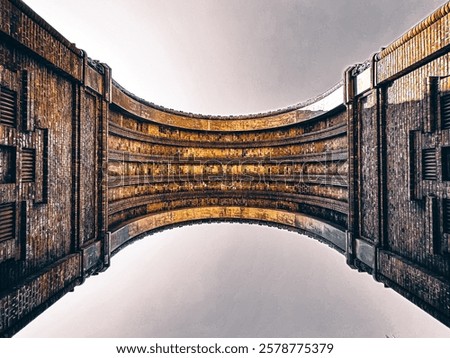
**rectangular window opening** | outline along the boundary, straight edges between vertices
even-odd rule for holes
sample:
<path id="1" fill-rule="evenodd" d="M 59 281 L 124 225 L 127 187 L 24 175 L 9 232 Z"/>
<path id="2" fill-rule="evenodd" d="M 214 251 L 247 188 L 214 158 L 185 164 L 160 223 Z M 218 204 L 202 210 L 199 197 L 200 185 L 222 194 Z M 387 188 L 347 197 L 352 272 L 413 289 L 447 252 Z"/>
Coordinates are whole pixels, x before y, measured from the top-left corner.
<path id="1" fill-rule="evenodd" d="M 441 156 L 442 154 L 442 180 L 445 181 L 450 181 L 450 147 L 444 147 L 443 146 Z"/>
<path id="2" fill-rule="evenodd" d="M 15 147 L 10 146 L 6 146 L 0 145 L 0 184 L 6 184 L 15 183 L 16 179 L 16 152 Z"/>

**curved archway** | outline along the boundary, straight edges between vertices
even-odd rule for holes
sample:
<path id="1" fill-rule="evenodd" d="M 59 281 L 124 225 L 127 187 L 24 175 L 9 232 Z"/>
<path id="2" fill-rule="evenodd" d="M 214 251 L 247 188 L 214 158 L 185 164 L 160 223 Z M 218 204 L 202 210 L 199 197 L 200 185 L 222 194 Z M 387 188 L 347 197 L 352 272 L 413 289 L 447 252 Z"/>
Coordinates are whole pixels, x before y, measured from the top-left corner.
<path id="1" fill-rule="evenodd" d="M 445 4 L 395 42 L 365 62 L 351 66 L 344 73 L 342 83 L 312 101 L 268 113 L 243 116 L 205 116 L 175 111 L 149 103 L 129 93 L 113 80 L 110 67 L 90 58 L 47 23 L 21 0 L 1 0 L 0 47 L 0 293 L 0 335 L 11 335 L 60 297 L 91 275 L 109 267 L 111 254 L 139 235 L 172 224 L 208 220 L 255 220 L 305 231 L 337 248 L 344 254 L 350 266 L 367 272 L 446 324 L 450 325 L 450 202 L 448 198 L 450 163 L 450 120 L 449 41 L 450 4 Z"/>
<path id="2" fill-rule="evenodd" d="M 246 116 L 203 116 L 169 110 L 135 97 L 116 84 L 113 87 L 109 117 L 109 150 L 108 173 L 109 220 L 112 252 L 133 237 L 154 229 L 176 223 L 212 219 L 256 220 L 283 225 L 309 232 L 345 252 L 345 233 L 348 213 L 347 125 L 345 115 L 343 85 L 340 83 L 322 95 L 299 105 L 273 112 Z"/>
<path id="3" fill-rule="evenodd" d="M 111 234 L 111 246 L 110 248 L 113 253 L 121 249 L 122 245 L 127 245 L 129 241 L 139 237 L 145 236 L 146 233 L 163 229 L 167 227 L 182 226 L 194 223 L 223 221 L 224 222 L 253 222 L 268 226 L 274 226 L 307 234 L 316 238 L 341 252 L 345 252 L 346 238 L 346 233 L 332 225 L 302 214 L 289 212 L 280 210 L 256 208 L 244 207 L 230 207 L 217 206 L 213 207 L 206 207 L 183 209 L 175 210 L 151 215 L 132 221 Z"/>

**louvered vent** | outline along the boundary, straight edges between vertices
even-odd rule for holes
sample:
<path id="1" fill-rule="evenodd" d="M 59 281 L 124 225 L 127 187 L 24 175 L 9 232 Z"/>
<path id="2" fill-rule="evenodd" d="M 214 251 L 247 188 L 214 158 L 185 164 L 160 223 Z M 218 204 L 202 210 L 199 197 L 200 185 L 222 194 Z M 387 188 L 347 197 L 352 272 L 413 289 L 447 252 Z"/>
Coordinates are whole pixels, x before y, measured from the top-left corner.
<path id="1" fill-rule="evenodd" d="M 22 182 L 34 182 L 35 180 L 35 151 L 34 149 L 24 148 L 22 152 L 22 162 L 21 160 L 22 168 Z"/>
<path id="2" fill-rule="evenodd" d="M 12 126 L 16 126 L 16 92 L 13 91 L 5 87 L 0 86 L 0 124 Z"/>
<path id="3" fill-rule="evenodd" d="M 15 210 L 13 202 L 6 204 L 0 204 L 0 242 L 12 239 L 14 239 L 15 235 Z"/>
<path id="4" fill-rule="evenodd" d="M 440 101 L 441 109 L 441 113 L 442 129 L 450 129 L 450 94 L 442 96 L 441 95 Z"/>
<path id="5" fill-rule="evenodd" d="M 429 149 L 424 149 L 422 152 L 423 180 L 436 180 L 437 178 L 437 170 L 436 155 L 435 150 L 436 149 L 433 148 Z"/>
<path id="6" fill-rule="evenodd" d="M 443 225 L 444 233 L 450 234 L 450 199 L 444 199 L 443 202 Z"/>

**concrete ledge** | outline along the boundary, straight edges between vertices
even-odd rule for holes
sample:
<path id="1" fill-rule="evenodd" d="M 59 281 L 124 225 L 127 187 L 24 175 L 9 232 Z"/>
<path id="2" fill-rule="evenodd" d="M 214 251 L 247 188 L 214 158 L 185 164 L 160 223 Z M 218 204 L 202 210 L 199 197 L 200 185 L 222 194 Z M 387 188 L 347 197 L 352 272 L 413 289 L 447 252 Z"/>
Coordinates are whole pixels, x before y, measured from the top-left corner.
<path id="1" fill-rule="evenodd" d="M 372 269 L 376 268 L 375 267 L 376 259 L 376 249 L 374 245 L 362 240 L 356 238 L 355 243 L 355 252 L 356 258 Z"/>

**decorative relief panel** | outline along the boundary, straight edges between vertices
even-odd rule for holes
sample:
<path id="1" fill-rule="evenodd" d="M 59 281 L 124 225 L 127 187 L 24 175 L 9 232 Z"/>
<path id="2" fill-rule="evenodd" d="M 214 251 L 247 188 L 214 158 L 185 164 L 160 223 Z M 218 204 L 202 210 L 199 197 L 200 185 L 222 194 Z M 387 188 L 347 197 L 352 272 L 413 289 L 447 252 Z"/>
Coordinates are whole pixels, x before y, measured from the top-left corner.
<path id="1" fill-rule="evenodd" d="M 36 204 L 44 201 L 46 180 L 45 165 L 46 142 L 45 137 L 46 130 L 34 128 L 33 109 L 33 103 L 29 86 L 32 86 L 32 77 L 29 71 L 12 71 L 0 66 L 0 199 L 1 211 L 0 228 L 0 262 L 13 258 L 18 259 L 24 258 L 24 247 L 26 240 L 24 229 L 26 217 L 26 201 L 32 201 Z"/>
<path id="2" fill-rule="evenodd" d="M 377 109 L 376 92 L 369 92 L 358 98 L 358 114 L 359 148 L 358 152 L 359 162 L 359 174 L 358 172 L 359 180 L 359 219 L 360 237 L 365 239 L 370 242 L 374 241 L 379 237 L 378 220 L 379 201 L 378 198 L 378 187 L 379 181 L 378 176 L 373 174 L 378 164 L 378 132 Z M 367 68 L 364 72 L 368 71 Z"/>
<path id="3" fill-rule="evenodd" d="M 433 254 L 443 255 L 448 253 L 448 233 L 450 220 L 448 202 L 448 195 L 450 176 L 450 87 L 449 76 L 439 77 L 433 76 L 427 78 L 426 99 L 429 105 L 422 115 L 422 129 L 410 131 L 409 151 L 410 159 L 410 182 L 411 200 L 424 202 L 426 227 L 425 229 L 428 251 Z"/>

